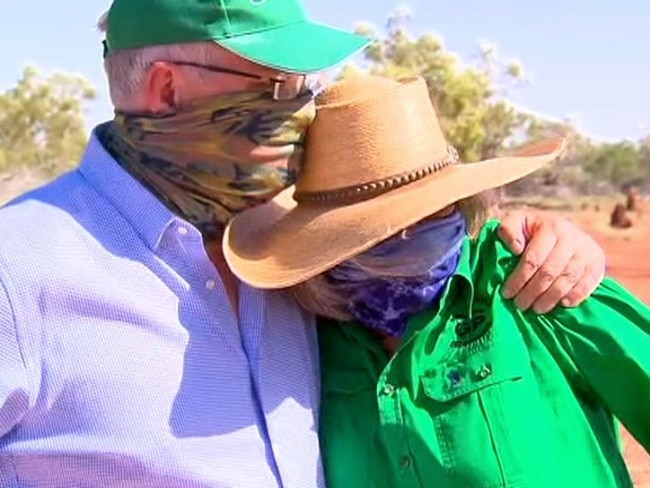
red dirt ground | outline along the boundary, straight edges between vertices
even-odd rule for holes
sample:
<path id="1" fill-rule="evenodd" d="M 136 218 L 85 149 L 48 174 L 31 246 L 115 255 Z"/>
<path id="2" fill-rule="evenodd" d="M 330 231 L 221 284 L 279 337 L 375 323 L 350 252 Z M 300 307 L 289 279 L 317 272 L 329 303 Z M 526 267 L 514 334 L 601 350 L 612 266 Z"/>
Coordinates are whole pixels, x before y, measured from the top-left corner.
<path id="1" fill-rule="evenodd" d="M 604 212 L 578 212 L 564 215 L 592 234 L 606 251 L 608 263 L 608 274 L 615 278 L 646 303 L 650 305 L 650 211 L 644 215 L 633 215 L 635 223 L 632 229 L 622 230 L 613 230 L 607 225 L 609 216 Z M 631 437 L 628 433 L 624 431 L 626 459 L 637 488 L 650 488 L 650 456 Z"/>

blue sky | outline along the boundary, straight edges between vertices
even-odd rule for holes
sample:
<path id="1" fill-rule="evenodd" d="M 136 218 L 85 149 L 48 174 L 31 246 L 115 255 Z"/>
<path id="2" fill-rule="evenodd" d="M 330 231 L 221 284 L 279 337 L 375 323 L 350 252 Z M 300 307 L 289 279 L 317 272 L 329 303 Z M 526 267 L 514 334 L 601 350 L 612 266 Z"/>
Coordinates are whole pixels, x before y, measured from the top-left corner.
<path id="1" fill-rule="evenodd" d="M 449 49 L 466 59 L 475 54 L 480 39 L 496 43 L 501 57 L 521 60 L 532 82 L 514 91 L 510 96 L 519 106 L 555 118 L 573 117 L 581 129 L 591 136 L 600 140 L 637 139 L 650 132 L 650 3 L 645 0 L 525 0 L 497 0 L 490 2 L 482 0 L 411 0 L 407 2 L 414 16 L 411 26 L 412 33 L 432 32 L 440 35 Z M 87 113 L 90 124 L 112 116 L 101 65 L 101 39 L 94 27 L 96 20 L 109 4 L 109 0 L 0 0 L 0 89 L 12 86 L 25 64 L 33 64 L 47 73 L 60 70 L 81 74 L 97 87 L 100 95 Z M 304 0 L 308 10 L 315 20 L 351 30 L 357 21 L 368 21 L 381 26 L 388 15 L 399 3 L 391 0 Z"/>

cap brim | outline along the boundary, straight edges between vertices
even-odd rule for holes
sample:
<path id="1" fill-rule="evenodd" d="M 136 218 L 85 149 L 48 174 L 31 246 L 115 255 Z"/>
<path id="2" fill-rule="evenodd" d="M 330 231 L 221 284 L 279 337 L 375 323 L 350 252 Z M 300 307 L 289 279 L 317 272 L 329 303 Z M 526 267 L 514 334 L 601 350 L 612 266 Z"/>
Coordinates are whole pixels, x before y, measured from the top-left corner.
<path id="1" fill-rule="evenodd" d="M 292 73 L 309 73 L 322 71 L 333 67 L 365 48 L 371 42 L 368 38 L 312 22 L 301 22 L 263 31 L 242 35 L 217 41 L 223 47 L 249 60 L 265 66 Z"/>
<path id="2" fill-rule="evenodd" d="M 292 189 L 285 191 L 269 203 L 246 211 L 234 218 L 226 229 L 223 244 L 225 258 L 234 274 L 251 285 L 260 288 L 285 288 L 304 281 L 331 268 L 455 202 L 490 189 L 499 187 L 530 174 L 558 157 L 565 147 L 565 139 L 559 138 L 536 145 L 521 156 L 503 157 L 476 163 L 454 165 L 429 178 L 410 184 L 367 201 L 345 206 L 297 205 L 292 198 Z"/>

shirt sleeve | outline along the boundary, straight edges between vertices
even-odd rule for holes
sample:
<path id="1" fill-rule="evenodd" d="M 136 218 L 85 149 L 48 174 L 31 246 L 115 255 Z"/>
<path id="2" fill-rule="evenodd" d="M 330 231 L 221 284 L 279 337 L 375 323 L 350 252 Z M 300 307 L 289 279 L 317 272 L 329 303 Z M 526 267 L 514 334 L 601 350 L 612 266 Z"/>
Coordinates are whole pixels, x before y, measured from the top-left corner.
<path id="1" fill-rule="evenodd" d="M 29 396 L 28 377 L 20 349 L 17 335 L 15 319 L 10 300 L 4 285 L 0 282 L 0 439 L 12 430 L 20 420 L 27 410 L 29 405 Z"/>
<path id="2" fill-rule="evenodd" d="M 547 331 L 547 340 L 553 341 L 552 348 L 560 352 L 559 361 L 574 384 L 602 401 L 615 417 L 619 419 L 646 450 L 650 450 L 650 309 L 614 280 L 607 278 L 583 304 L 575 308 L 558 308 L 550 314 L 537 316 L 542 334 Z"/>

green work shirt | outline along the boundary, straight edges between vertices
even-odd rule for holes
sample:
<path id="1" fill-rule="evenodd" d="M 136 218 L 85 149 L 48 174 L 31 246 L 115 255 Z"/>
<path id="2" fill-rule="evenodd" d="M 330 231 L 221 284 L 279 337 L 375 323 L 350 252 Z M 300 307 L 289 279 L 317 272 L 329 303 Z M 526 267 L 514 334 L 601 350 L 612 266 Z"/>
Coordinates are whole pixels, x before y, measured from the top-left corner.
<path id="1" fill-rule="evenodd" d="M 518 260 L 503 245 L 496 235 L 497 222 L 488 222 L 476 240 L 465 242 L 460 265 L 441 300 L 439 310 L 423 313 L 410 321 L 405 338 L 391 359 L 375 335 L 357 325 L 323 321 L 319 326 L 322 373 L 322 402 L 320 434 L 328 488 L 399 487 L 464 488 L 604 488 L 633 486 L 619 447 L 616 416 L 648 451 L 650 444 L 650 310 L 615 281 L 606 278 L 590 298 L 577 308 L 559 308 L 545 315 L 519 311 L 511 300 L 502 299 L 501 287 Z"/>

